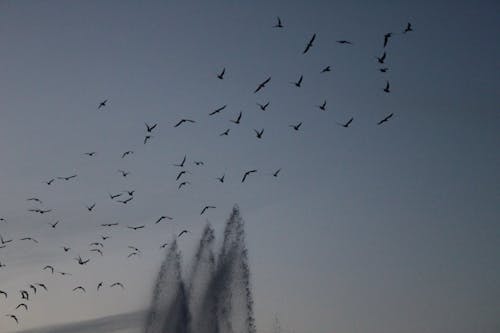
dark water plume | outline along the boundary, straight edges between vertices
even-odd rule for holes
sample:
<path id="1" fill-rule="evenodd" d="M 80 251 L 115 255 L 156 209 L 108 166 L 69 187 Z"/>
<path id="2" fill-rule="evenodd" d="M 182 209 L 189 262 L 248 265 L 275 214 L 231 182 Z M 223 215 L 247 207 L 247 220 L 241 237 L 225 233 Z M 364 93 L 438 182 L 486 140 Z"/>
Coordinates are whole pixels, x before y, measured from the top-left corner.
<path id="1" fill-rule="evenodd" d="M 145 327 L 144 333 L 256 333 L 253 311 L 253 301 L 250 283 L 250 272 L 248 262 L 248 254 L 245 244 L 244 223 L 240 215 L 239 209 L 235 205 L 225 227 L 223 241 L 217 257 L 214 252 L 215 242 L 214 230 L 209 224 L 205 227 L 194 258 L 190 275 L 186 283 L 182 277 L 181 270 L 181 258 L 176 241 L 170 247 L 160 269 L 153 293 L 153 298 Z"/>

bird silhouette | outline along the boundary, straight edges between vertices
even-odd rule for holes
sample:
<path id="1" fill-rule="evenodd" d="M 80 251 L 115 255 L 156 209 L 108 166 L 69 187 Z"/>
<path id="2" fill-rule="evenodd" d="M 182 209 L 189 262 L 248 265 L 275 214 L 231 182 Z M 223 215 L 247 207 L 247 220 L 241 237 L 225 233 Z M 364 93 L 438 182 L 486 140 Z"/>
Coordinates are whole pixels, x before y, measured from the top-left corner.
<path id="1" fill-rule="evenodd" d="M 273 177 L 278 177 L 279 173 L 281 172 L 281 168 L 277 169 L 273 174 Z"/>
<path id="2" fill-rule="evenodd" d="M 110 285 L 111 288 L 118 286 L 122 288 L 123 289 L 125 289 L 122 283 L 118 282 L 116 282 Z"/>
<path id="3" fill-rule="evenodd" d="M 121 155 L 121 157 L 122 159 L 129 155 L 133 154 L 134 152 L 130 150 L 126 151 Z"/>
<path id="4" fill-rule="evenodd" d="M 168 244 L 169 243 L 163 243 L 160 247 L 160 249 L 164 249 Z"/>
<path id="5" fill-rule="evenodd" d="M 84 259 L 79 256 L 77 258 L 73 258 L 78 262 L 79 265 L 83 265 L 82 266 L 87 264 L 90 260 L 91 259 Z"/>
<path id="6" fill-rule="evenodd" d="M 406 27 L 404 31 L 403 32 L 403 33 L 407 33 L 413 31 L 412 26 L 410 22 L 408 22 Z"/>
<path id="7" fill-rule="evenodd" d="M 117 200 L 118 203 L 126 204 L 132 200 L 133 200 L 133 197 L 132 196 L 128 198 L 123 200 Z"/>
<path id="8" fill-rule="evenodd" d="M 0 294 L 2 294 L 5 298 L 6 300 L 8 297 L 8 293 L 2 290 L 0 290 Z"/>
<path id="9" fill-rule="evenodd" d="M 217 73 L 217 77 L 221 80 L 225 79 L 224 78 L 225 73 L 226 69 L 224 67 L 221 72 L 218 74 Z"/>
<path id="10" fill-rule="evenodd" d="M 283 28 L 282 22 L 280 18 L 281 17 L 277 17 L 277 23 L 272 27 L 277 28 Z"/>
<path id="11" fill-rule="evenodd" d="M 85 152 L 84 155 L 91 157 L 95 156 L 96 152 Z"/>
<path id="12" fill-rule="evenodd" d="M 187 157 L 185 154 L 181 162 L 181 163 L 178 164 L 174 164 L 174 166 L 179 167 L 184 167 L 185 162 L 186 162 Z"/>
<path id="13" fill-rule="evenodd" d="M 383 90 L 384 92 L 389 93 L 390 93 L 390 85 L 388 81 L 386 81 L 386 85 L 384 89 Z"/>
<path id="14" fill-rule="evenodd" d="M 49 223 L 49 224 L 51 227 L 51 228 L 55 229 L 57 225 L 58 225 L 60 221 L 59 220 L 53 223 Z"/>
<path id="15" fill-rule="evenodd" d="M 321 74 L 322 73 L 330 72 L 331 71 L 331 67 L 329 66 L 327 66 L 321 70 Z"/>
<path id="16" fill-rule="evenodd" d="M 41 283 L 35 283 L 36 285 L 42 288 L 46 291 L 48 291 L 48 289 L 45 284 Z"/>
<path id="17" fill-rule="evenodd" d="M 19 303 L 21 304 L 17 305 L 15 309 L 17 310 L 18 309 L 22 307 L 27 311 L 28 310 L 28 306 L 24 303 Z"/>
<path id="18" fill-rule="evenodd" d="M 257 104 L 262 111 L 266 111 L 266 108 L 269 106 L 270 102 L 268 102 L 264 104 L 257 103 Z"/>
<path id="19" fill-rule="evenodd" d="M 118 223 L 108 223 L 106 224 L 101 224 L 102 227 L 107 227 L 116 226 L 120 224 Z"/>
<path id="20" fill-rule="evenodd" d="M 121 175 L 124 177 L 127 177 L 130 173 L 130 172 L 120 169 L 117 171 L 122 174 Z"/>
<path id="21" fill-rule="evenodd" d="M 134 250 L 136 252 L 141 253 L 141 252 L 137 247 L 133 246 L 130 246 L 129 244 L 128 248 Z"/>
<path id="22" fill-rule="evenodd" d="M 12 239 L 8 240 L 5 240 L 1 234 L 0 236 L 0 241 L 2 245 L 12 242 Z"/>
<path id="23" fill-rule="evenodd" d="M 89 206 L 86 206 L 86 207 L 89 212 L 93 211 L 94 207 L 95 209 L 96 203 L 94 203 Z"/>
<path id="24" fill-rule="evenodd" d="M 354 44 L 350 41 L 346 40 L 337 40 L 336 42 L 340 44 L 345 44 L 350 45 Z"/>
<path id="25" fill-rule="evenodd" d="M 94 242 L 89 245 L 91 246 L 97 246 L 103 248 L 104 246 L 102 243 L 98 242 Z"/>
<path id="26" fill-rule="evenodd" d="M 291 127 L 296 131 L 298 131 L 300 128 L 302 124 L 302 122 L 297 123 L 299 124 L 293 125 L 294 124 L 290 125 L 288 126 Z"/>
<path id="27" fill-rule="evenodd" d="M 102 289 L 103 283 L 103 282 L 99 282 L 96 289 L 97 289 L 98 292 L 101 287 Z"/>
<path id="28" fill-rule="evenodd" d="M 133 252 L 131 253 L 126 257 L 129 258 L 133 256 L 137 256 L 140 254 L 137 252 Z"/>
<path id="29" fill-rule="evenodd" d="M 384 64 L 384 62 L 386 58 L 386 52 L 383 52 L 382 56 L 378 57 L 376 57 L 378 62 L 378 63 L 383 64 Z"/>
<path id="30" fill-rule="evenodd" d="M 74 288 L 73 287 L 73 291 L 79 291 L 79 290 L 85 293 L 86 291 L 84 287 L 83 286 L 79 286 Z"/>
<path id="31" fill-rule="evenodd" d="M 66 252 L 67 252 L 72 248 L 64 246 L 62 247 L 65 253 Z"/>
<path id="32" fill-rule="evenodd" d="M 5 316 L 12 318 L 16 323 L 17 324 L 19 324 L 18 318 L 14 315 L 12 314 L 6 314 Z"/>
<path id="33" fill-rule="evenodd" d="M 35 243 L 39 243 L 37 240 L 31 237 L 26 237 L 19 239 L 22 241 L 27 240 L 31 241 Z"/>
<path id="34" fill-rule="evenodd" d="M 114 194 L 115 195 L 108 193 L 111 200 L 115 200 L 114 199 L 119 197 L 123 194 L 122 193 Z"/>
<path id="35" fill-rule="evenodd" d="M 147 132 L 150 133 L 157 127 L 158 123 L 152 124 L 154 125 L 150 125 L 147 123 L 145 123 Z"/>
<path id="36" fill-rule="evenodd" d="M 241 182 L 243 183 L 250 174 L 255 173 L 258 171 L 255 169 L 247 171 L 244 174 Z"/>
<path id="37" fill-rule="evenodd" d="M 178 189 L 180 189 L 184 186 L 188 185 L 191 183 L 188 181 L 184 181 L 182 182 L 178 185 Z"/>
<path id="38" fill-rule="evenodd" d="M 45 270 L 49 269 L 53 275 L 54 271 L 54 267 L 50 265 L 46 265 L 43 269 L 44 270 Z"/>
<path id="39" fill-rule="evenodd" d="M 337 121 L 337 124 L 345 128 L 349 127 L 349 126 L 352 122 L 353 121 L 353 117 L 351 117 L 347 122 L 343 124 L 342 123 L 338 123 Z"/>
<path id="40" fill-rule="evenodd" d="M 186 123 L 195 123 L 195 121 L 190 119 L 181 119 L 179 122 L 174 125 L 174 128 L 176 128 L 180 126 L 181 124 Z"/>
<path id="41" fill-rule="evenodd" d="M 157 224 L 163 220 L 165 219 L 172 220 L 173 220 L 173 218 L 169 216 L 160 216 L 155 222 L 155 224 Z"/>
<path id="42" fill-rule="evenodd" d="M 180 237 L 184 234 L 186 234 L 190 232 L 187 230 L 182 230 L 177 236 L 178 239 Z"/>
<path id="43" fill-rule="evenodd" d="M 147 144 L 148 141 L 151 140 L 152 136 L 150 135 L 146 135 L 143 141 L 143 144 Z"/>
<path id="44" fill-rule="evenodd" d="M 54 178 L 53 178 L 49 180 L 44 182 L 46 184 L 50 186 L 55 180 Z"/>
<path id="45" fill-rule="evenodd" d="M 223 177 L 218 177 L 216 178 L 219 182 L 224 183 L 225 175 L 224 173 L 222 176 Z"/>
<path id="46" fill-rule="evenodd" d="M 197 166 L 203 166 L 204 164 L 204 162 L 202 161 L 194 161 L 193 163 Z"/>
<path id="47" fill-rule="evenodd" d="M 320 110 L 325 111 L 326 109 L 326 103 L 327 105 L 326 99 L 322 104 L 317 106 Z"/>
<path id="48" fill-rule="evenodd" d="M 300 88 L 303 80 L 303 75 L 301 75 L 297 82 L 290 82 L 290 83 L 295 85 L 296 87 Z"/>
<path id="49" fill-rule="evenodd" d="M 385 48 L 387 45 L 390 37 L 392 37 L 393 33 L 389 32 L 390 33 L 386 33 L 384 36 L 384 40 L 383 47 Z"/>
<path id="50" fill-rule="evenodd" d="M 390 69 L 387 67 L 382 67 L 384 68 L 379 68 L 379 71 L 383 73 L 385 73 Z"/>
<path id="51" fill-rule="evenodd" d="M 219 134 L 219 136 L 228 136 L 230 131 L 230 129 L 226 129 L 225 131 Z"/>
<path id="52" fill-rule="evenodd" d="M 235 119 L 237 120 L 232 120 L 232 119 L 229 121 L 235 124 L 240 124 L 240 123 L 242 116 L 242 112 L 239 112 L 239 114 L 237 118 Z"/>
<path id="53" fill-rule="evenodd" d="M 205 206 L 202 210 L 200 214 L 201 215 L 202 215 L 209 209 L 214 209 L 217 207 L 213 206 Z"/>
<path id="54" fill-rule="evenodd" d="M 100 254 L 102 257 L 103 255 L 103 253 L 101 249 L 94 248 L 96 249 L 91 249 L 88 251 L 92 252 L 96 252 Z"/>
<path id="55" fill-rule="evenodd" d="M 176 181 L 179 180 L 180 176 L 181 177 L 189 171 L 183 170 L 181 170 L 178 174 L 176 178 Z"/>
<path id="56" fill-rule="evenodd" d="M 393 115 L 395 114 L 391 113 L 377 123 L 377 125 L 380 125 L 386 122 L 392 117 L 393 117 Z"/>
<path id="57" fill-rule="evenodd" d="M 76 174 L 66 177 L 57 177 L 57 179 L 68 181 L 72 179 L 77 177 L 77 175 Z"/>
<path id="58" fill-rule="evenodd" d="M 36 202 L 40 204 L 44 203 L 38 198 L 34 197 L 26 199 L 28 201 Z M 1 220 L 5 222 L 4 220 L 6 219 L 2 218 Z"/>
<path id="59" fill-rule="evenodd" d="M 223 105 L 223 106 L 218 108 L 213 111 L 214 112 L 209 113 L 209 116 L 215 115 L 215 114 L 219 113 L 227 107 L 227 105 Z"/>
<path id="60" fill-rule="evenodd" d="M 127 228 L 131 229 L 135 231 L 136 231 L 145 227 L 145 225 L 142 225 L 138 226 L 127 226 Z"/>
<path id="61" fill-rule="evenodd" d="M 129 190 L 125 191 L 122 193 L 126 193 L 130 196 L 133 196 L 135 192 L 135 190 L 127 191 Z"/>
<path id="62" fill-rule="evenodd" d="M 258 85 L 258 86 L 254 91 L 254 93 L 256 93 L 266 86 L 266 84 L 270 82 L 271 78 L 272 77 L 269 77 L 266 79 Z"/>
<path id="63" fill-rule="evenodd" d="M 306 46 L 303 52 L 303 54 L 306 54 L 313 45 L 313 43 L 316 37 L 316 33 L 313 34 L 313 35 Z"/>
<path id="64" fill-rule="evenodd" d="M 34 294 L 38 293 L 37 292 L 37 288 L 33 285 L 31 284 L 30 283 L 29 288 L 33 290 Z"/>
<path id="65" fill-rule="evenodd" d="M 264 129 L 262 129 L 259 131 L 255 129 L 254 130 L 255 134 L 256 132 L 256 137 L 260 139 L 261 139 L 264 132 Z"/>
<path id="66" fill-rule="evenodd" d="M 108 99 L 105 99 L 105 100 L 101 102 L 98 106 L 98 109 L 102 109 L 100 108 L 105 107 L 108 101 Z"/>

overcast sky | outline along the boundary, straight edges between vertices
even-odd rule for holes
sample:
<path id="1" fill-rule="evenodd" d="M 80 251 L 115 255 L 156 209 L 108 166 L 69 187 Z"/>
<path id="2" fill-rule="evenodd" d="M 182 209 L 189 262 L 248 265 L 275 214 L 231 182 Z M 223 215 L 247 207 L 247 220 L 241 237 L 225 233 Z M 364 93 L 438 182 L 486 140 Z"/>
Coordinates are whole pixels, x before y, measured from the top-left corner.
<path id="1" fill-rule="evenodd" d="M 494 1 L 240 1 L 97 0 L 75 1 L 0 1 L 0 218 L 0 235 L 15 241 L 0 249 L 0 289 L 9 292 L 7 301 L 0 295 L 0 331 L 14 332 L 68 323 L 76 327 L 90 327 L 91 332 L 112 332 L 114 315 L 123 315 L 134 323 L 150 301 L 154 279 L 164 254 L 159 247 L 185 228 L 192 232 L 179 241 L 187 273 L 192 252 L 207 220 L 214 225 L 219 239 L 233 204 L 239 204 L 246 226 L 258 332 L 270 332 L 276 314 L 286 331 L 326 333 L 422 333 L 497 332 L 500 328 L 500 255 L 500 166 L 499 59 L 500 5 Z M 14 309 L 20 302 L 19 291 L 38 281 L 45 283 L 50 291 L 39 290 L 28 302 L 29 312 Z M 388 73 L 381 73 L 376 58 L 383 53 L 383 35 L 394 32 L 386 48 Z M 114 203 L 107 195 L 134 189 L 136 193 L 129 204 Z M 178 191 L 177 166 L 185 154 L 188 173 L 180 178 L 191 183 Z M 40 216 L 26 211 L 39 205 L 25 200 L 36 195 L 51 212 Z M 102 257 L 89 251 L 89 243 L 101 240 L 99 235 L 108 235 Z M 121 281 L 127 288 L 95 290 L 99 282 Z M 144 146 L 145 122 L 158 124 L 150 141 Z M 45 185 L 44 180 L 78 173 L 77 179 Z M 41 270 L 46 264 L 73 275 L 64 277 Z M 92 259 L 87 266 L 80 266 L 72 259 L 78 255 Z M 143 254 L 128 259 L 129 245 L 138 247 Z M 256 86 L 270 75 L 272 79 L 264 89 L 254 94 Z M 181 118 L 193 118 L 197 123 L 173 127 Z M 251 168 L 259 170 L 241 184 L 242 173 Z M 315 32 L 314 46 L 304 55 L 302 50 Z M 88 288 L 83 296 L 71 291 L 78 284 Z M 169 215 L 175 220 L 153 224 L 160 215 Z M 229 122 L 241 111 L 243 115 L 239 126 Z M 100 223 L 121 223 L 113 229 L 101 228 Z M 19 315 L 19 325 L 4 315 L 12 313 Z M 257 139 L 253 130 L 265 128 L 262 139 Z M 147 225 L 140 231 L 127 230 L 126 226 Z M 207 114 L 224 105 L 228 107 L 212 117 Z M 381 126 L 376 123 L 393 112 L 394 116 Z M 272 28 L 280 15 L 284 29 Z M 200 217 L 204 205 L 217 206 Z M 408 21 L 415 31 L 402 35 Z M 302 76 L 300 89 L 289 83 Z M 348 129 L 337 125 L 354 118 Z M 336 40 L 352 40 L 352 45 L 338 44 Z M 224 80 L 215 77 L 225 66 Z M 256 106 L 270 101 L 265 112 Z M 97 106 L 107 98 L 108 104 L 98 111 Z M 327 100 L 326 112 L 316 107 Z M 125 179 L 117 169 L 131 171 Z M 30 236 L 40 243 L 18 240 Z M 299 132 L 288 126 L 301 122 Z M 382 91 L 389 80 L 391 93 Z M 82 153 L 97 151 L 92 159 Z M 47 224 L 59 220 L 56 230 Z M 122 160 L 125 150 L 135 151 Z M 271 174 L 281 167 L 279 178 Z M 328 65 L 332 72 L 319 73 Z M 225 173 L 225 183 L 216 181 Z M 229 136 L 218 135 L 229 128 Z M 85 207 L 95 203 L 92 213 Z M 66 254 L 61 247 L 72 247 Z"/>

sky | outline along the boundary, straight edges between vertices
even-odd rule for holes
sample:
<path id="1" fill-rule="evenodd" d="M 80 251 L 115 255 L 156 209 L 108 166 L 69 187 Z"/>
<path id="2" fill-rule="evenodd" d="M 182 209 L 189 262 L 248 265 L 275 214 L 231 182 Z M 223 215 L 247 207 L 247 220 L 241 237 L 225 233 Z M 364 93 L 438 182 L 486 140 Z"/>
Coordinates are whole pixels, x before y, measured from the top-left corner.
<path id="1" fill-rule="evenodd" d="M 17 1 L 0 0 L 0 218 L 0 236 L 15 240 L 0 250 L 0 289 L 9 292 L 8 300 L 0 299 L 0 332 L 56 332 L 125 332 L 120 315 L 130 319 L 129 333 L 140 332 L 139 315 L 150 303 L 153 283 L 165 253 L 159 247 L 185 229 L 191 232 L 179 240 L 186 274 L 197 242 L 207 221 L 213 225 L 219 240 L 233 205 L 238 204 L 244 217 L 258 332 L 270 333 L 276 316 L 284 332 L 351 333 L 424 332 L 428 333 L 497 332 L 500 328 L 500 223 L 500 166 L 499 59 L 500 5 L 493 1 L 184 1 L 153 0 Z M 21 290 L 36 282 L 44 282 L 50 290 L 37 292 L 28 303 L 29 311 L 15 310 Z M 135 189 L 134 199 L 126 205 L 111 201 L 107 195 Z M 186 154 L 187 185 L 179 190 L 176 166 Z M 103 257 L 89 251 L 89 243 L 101 240 L 100 235 L 112 236 L 104 242 Z M 27 211 L 40 206 L 25 199 L 36 196 L 53 212 L 41 215 Z M 120 280 L 127 289 L 94 290 L 101 280 L 107 285 Z M 146 123 L 159 123 L 148 143 L 143 145 Z M 78 173 L 77 179 L 45 185 L 44 180 Z M 376 59 L 385 49 L 388 73 L 381 73 Z M 64 277 L 41 270 L 46 264 L 73 275 Z M 142 254 L 128 259 L 129 245 L 140 249 Z M 309 52 L 301 53 L 313 33 L 317 36 Z M 72 259 L 79 255 L 92 261 L 81 267 Z M 256 94 L 253 90 L 270 75 L 272 81 Z M 194 119 L 196 123 L 173 127 L 182 118 Z M 71 292 L 78 284 L 87 287 L 86 295 Z M 174 220 L 153 224 L 160 215 L 170 215 Z M 386 32 L 395 32 L 384 50 L 383 37 Z M 252 169 L 259 170 L 242 183 L 243 172 Z M 277 15 L 283 20 L 284 29 L 274 29 Z M 243 115 L 240 125 L 231 124 L 241 110 Z M 262 139 L 257 139 L 253 130 L 265 128 Z M 136 232 L 125 227 L 145 224 L 145 228 Z M 394 116 L 381 126 L 376 123 L 393 112 Z M 115 222 L 120 225 L 109 230 L 99 225 Z M 19 325 L 3 314 L 18 314 Z M 223 105 L 228 107 L 212 117 L 208 114 Z M 408 21 L 415 30 L 402 35 Z M 217 206 L 200 216 L 203 206 Z M 352 40 L 352 45 L 338 44 L 336 40 Z M 270 101 L 265 112 L 256 105 Z M 302 75 L 302 87 L 291 85 Z M 135 153 L 121 159 L 124 151 L 132 149 Z M 216 79 L 223 67 L 226 71 L 223 80 Z M 338 126 L 353 117 L 349 128 Z M 302 122 L 299 132 L 288 126 Z M 326 112 L 316 107 L 327 100 Z M 131 171 L 125 179 L 117 169 Z M 30 236 L 40 243 L 18 240 Z M 382 91 L 389 80 L 391 93 Z M 47 224 L 60 220 L 54 230 Z M 332 72 L 319 73 L 328 65 Z M 92 213 L 85 208 L 95 202 Z M 82 155 L 95 150 L 95 157 Z M 230 128 L 229 136 L 218 135 Z M 107 98 L 106 107 L 97 106 Z M 271 176 L 280 167 L 279 177 Z M 224 174 L 225 183 L 216 181 Z M 61 247 L 72 247 L 66 254 Z"/>

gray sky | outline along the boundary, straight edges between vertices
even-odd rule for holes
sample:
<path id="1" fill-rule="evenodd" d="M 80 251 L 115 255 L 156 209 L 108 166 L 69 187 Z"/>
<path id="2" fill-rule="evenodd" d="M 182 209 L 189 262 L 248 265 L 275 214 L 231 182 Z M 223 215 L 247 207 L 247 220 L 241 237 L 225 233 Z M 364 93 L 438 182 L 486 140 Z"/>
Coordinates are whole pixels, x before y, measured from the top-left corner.
<path id="1" fill-rule="evenodd" d="M 491 1 L 270 1 L 0 1 L 0 215 L 9 221 L 0 225 L 0 235 L 15 242 L 0 251 L 0 289 L 10 292 L 8 301 L 0 300 L 0 331 L 12 332 L 128 313 L 143 309 L 149 303 L 153 282 L 164 253 L 158 247 L 186 227 L 193 232 L 180 242 L 187 270 L 197 240 L 207 219 L 213 224 L 219 237 L 232 205 L 238 203 L 246 223 L 257 323 L 260 332 L 269 332 L 276 313 L 285 329 L 298 333 L 495 332 L 500 328 L 499 203 L 500 196 L 499 113 L 499 4 Z M 18 291 L 35 282 L 45 282 L 50 289 L 30 299 L 28 313 L 13 310 L 19 302 Z M 389 73 L 379 73 L 375 56 L 380 56 L 385 32 L 401 32 L 410 20 L 415 31 L 393 36 L 386 48 Z M 34 195 L 55 211 L 39 217 L 26 211 L 34 206 L 25 200 Z M 186 153 L 189 185 L 177 191 L 177 164 Z M 135 188 L 135 199 L 126 205 L 112 202 L 107 194 Z M 109 234 L 102 259 L 87 250 L 100 234 Z M 106 288 L 98 294 L 94 290 L 98 282 L 123 281 L 127 291 Z M 159 122 L 150 143 L 143 145 L 145 123 Z M 74 275 L 69 277 L 53 276 L 41 269 L 48 264 Z M 78 173 L 76 180 L 45 185 L 44 180 Z M 92 259 L 87 268 L 80 268 L 72 258 L 79 254 Z M 253 89 L 269 75 L 273 78 L 266 88 L 254 95 Z M 130 244 L 142 249 L 141 257 L 127 259 Z M 314 32 L 318 36 L 306 56 L 301 52 Z M 196 123 L 173 128 L 182 117 L 196 119 Z M 153 225 L 160 215 L 171 215 L 175 221 Z M 259 171 L 241 184 L 243 171 L 255 168 Z M 84 296 L 70 292 L 78 284 L 89 289 Z M 99 224 L 120 221 L 118 228 L 105 230 Z M 273 29 L 277 15 L 283 18 L 284 30 Z M 19 313 L 19 327 L 3 314 Z M 392 112 L 395 116 L 380 127 L 375 123 Z M 146 224 L 145 230 L 134 232 L 124 226 Z M 212 118 L 207 114 L 224 104 L 227 108 Z M 335 124 L 355 117 L 349 129 Z M 263 113 L 256 104 L 269 101 L 271 106 Z M 256 139 L 253 129 L 266 129 L 261 140 Z M 243 111 L 241 125 L 228 122 Z M 301 89 L 289 84 L 304 75 Z M 200 217 L 203 205 L 218 206 Z M 93 329 L 109 332 L 98 319 Z M 17 239 L 33 235 L 40 244 Z M 287 125 L 304 122 L 298 133 Z M 129 149 L 136 153 L 122 160 L 120 154 Z M 334 42 L 341 39 L 352 40 L 351 47 Z M 387 79 L 391 84 L 391 94 L 382 91 Z M 126 169 L 132 173 L 125 179 L 116 170 Z M 107 98 L 108 106 L 98 111 L 97 104 Z M 89 150 L 98 152 L 93 159 L 81 154 Z M 315 107 L 327 99 L 326 113 Z M 222 81 L 215 76 L 225 66 L 226 74 Z M 278 179 L 270 176 L 277 168 L 283 168 Z M 55 231 L 47 223 L 61 220 Z M 98 203 L 91 214 L 84 206 Z M 193 165 L 194 159 L 206 162 L 204 166 Z M 214 178 L 227 175 L 223 185 Z M 62 251 L 63 244 L 72 248 L 69 254 Z M 218 134 L 231 127 L 227 138 Z M 329 64 L 333 71 L 319 74 Z"/>

